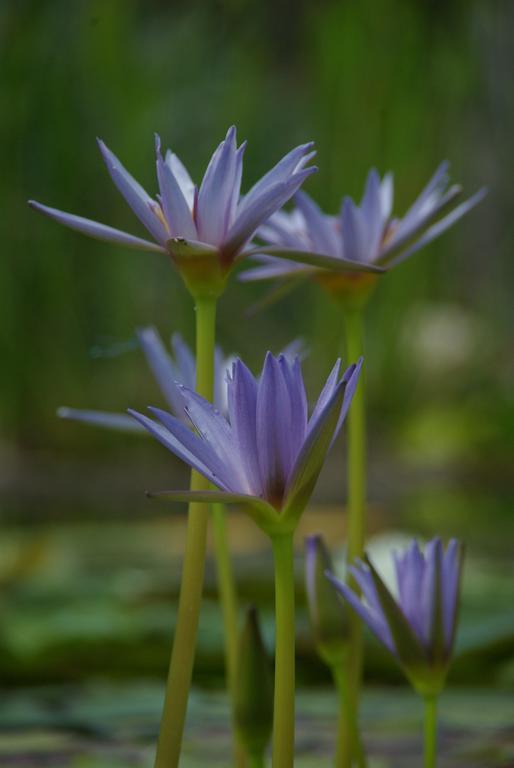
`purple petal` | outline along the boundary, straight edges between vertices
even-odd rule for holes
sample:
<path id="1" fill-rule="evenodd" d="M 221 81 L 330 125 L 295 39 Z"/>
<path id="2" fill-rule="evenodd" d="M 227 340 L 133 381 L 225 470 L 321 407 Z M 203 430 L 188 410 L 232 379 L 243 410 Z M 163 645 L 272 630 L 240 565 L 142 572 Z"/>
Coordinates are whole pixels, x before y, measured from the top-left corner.
<path id="1" fill-rule="evenodd" d="M 258 227 L 291 198 L 301 185 L 305 178 L 317 169 L 309 168 L 295 175 L 285 182 L 276 184 L 271 187 L 263 189 L 262 193 L 252 198 L 251 202 L 244 207 L 240 206 L 237 211 L 235 220 L 228 232 L 222 249 L 229 254 L 237 253 L 254 234 Z"/>
<path id="2" fill-rule="evenodd" d="M 423 576 L 423 580 L 420 586 L 420 591 L 419 598 L 422 608 L 423 628 L 422 626 L 424 647 L 429 647 L 431 640 L 434 623 L 437 619 L 435 612 L 440 601 L 440 595 L 437 594 L 440 582 L 442 555 L 442 544 L 440 538 L 435 538 L 426 545 L 425 552 L 425 567 Z"/>
<path id="3" fill-rule="evenodd" d="M 142 425 L 162 444 L 179 458 L 204 476 L 215 485 L 225 491 L 232 491 L 228 478 L 224 477 L 224 469 L 222 464 L 212 451 L 209 446 L 202 442 L 193 432 L 172 416 L 158 409 L 150 409 L 160 420 L 162 425 L 147 417 L 133 410 L 127 411 Z"/>
<path id="4" fill-rule="evenodd" d="M 355 592 L 332 574 L 327 572 L 327 577 L 336 589 L 345 599 L 375 635 L 379 641 L 383 643 L 392 654 L 396 655 L 396 651 L 392 637 L 388 626 L 381 616 L 371 609 L 363 604 Z"/>
<path id="5" fill-rule="evenodd" d="M 176 380 L 188 388 L 194 391 L 196 384 L 196 364 L 194 356 L 189 346 L 183 340 L 179 333 L 174 333 L 171 338 L 171 345 L 176 363 Z"/>
<path id="6" fill-rule="evenodd" d="M 341 217 L 341 221 L 343 244 L 343 254 L 344 258 L 350 261 L 358 263 L 365 263 L 370 260 L 370 255 L 367 250 L 368 246 L 366 224 L 363 213 L 355 204 L 351 198 L 346 197 L 343 202 Z"/>
<path id="7" fill-rule="evenodd" d="M 184 402 L 176 381 L 181 381 L 180 372 L 173 362 L 155 328 L 148 327 L 137 330 L 138 339 L 147 362 L 168 404 L 176 417 L 184 420 Z"/>
<path id="8" fill-rule="evenodd" d="M 30 207 L 48 217 L 74 230 L 99 240 L 124 245 L 128 247 L 140 250 L 163 253 L 166 253 L 166 249 L 159 245 L 120 231 L 109 226 L 98 223 L 79 216 L 48 207 L 30 199 L 29 204 Z"/>
<path id="9" fill-rule="evenodd" d="M 379 247 L 385 227 L 386 220 L 383 216 L 382 192 L 380 178 L 376 170 L 372 169 L 368 175 L 366 186 L 361 206 L 362 214 L 365 222 L 367 243 L 366 248 L 366 256 L 367 260 L 373 261 L 377 255 Z"/>
<path id="10" fill-rule="evenodd" d="M 86 410 L 64 407 L 60 407 L 57 412 L 58 417 L 66 420 L 70 420 L 84 423 L 99 427 L 117 431 L 141 433 L 146 432 L 143 428 L 129 416 L 125 414 L 91 410 Z"/>
<path id="11" fill-rule="evenodd" d="M 169 236 L 164 225 L 155 214 L 153 208 L 156 204 L 143 188 L 124 167 L 117 158 L 106 146 L 102 141 L 98 139 L 98 145 L 107 168 L 113 181 L 135 214 L 152 235 L 161 245 L 165 244 Z"/>
<path id="12" fill-rule="evenodd" d="M 425 644 L 423 606 L 420 596 L 420 592 L 425 569 L 424 559 L 417 543 L 414 541 L 404 554 L 395 554 L 394 558 L 399 596 L 399 604 L 406 618 L 421 642 Z"/>
<path id="13" fill-rule="evenodd" d="M 268 352 L 266 356 L 257 391 L 256 416 L 256 428 L 258 456 L 261 479 L 261 486 L 267 499 L 279 504 L 282 502 L 283 494 L 292 460 L 289 433 L 291 425 L 291 407 L 287 387 L 277 360 Z"/>
<path id="14" fill-rule="evenodd" d="M 461 545 L 456 539 L 452 539 L 449 543 L 446 551 L 443 557 L 442 572 L 442 604 L 446 651 L 450 654 L 455 632 L 456 619 L 458 606 L 458 597 L 460 581 L 461 561 Z"/>
<path id="15" fill-rule="evenodd" d="M 295 201 L 302 214 L 307 225 L 310 238 L 313 246 L 313 250 L 327 255 L 337 257 L 341 256 L 341 247 L 340 240 L 330 217 L 324 215 L 317 204 L 304 192 L 300 190 L 295 197 Z"/>
<path id="16" fill-rule="evenodd" d="M 331 399 L 337 387 L 339 377 L 339 373 L 341 365 L 341 359 L 338 359 L 332 369 L 320 394 L 317 401 L 308 424 L 308 431 L 310 431 L 320 416 L 324 411 L 328 403 Z"/>
<path id="17" fill-rule="evenodd" d="M 225 139 L 219 146 L 213 155 L 210 161 L 201 184 L 198 196 L 197 213 L 196 217 L 200 239 L 216 245 L 221 244 L 226 232 L 232 205 L 237 166 L 236 155 L 236 128 L 232 126 L 229 130 Z"/>
<path id="18" fill-rule="evenodd" d="M 267 222 L 258 228 L 257 235 L 262 238 L 265 242 L 282 247 L 292 248 L 298 250 L 310 249 L 311 245 L 307 232 L 305 220 L 299 209 L 297 208 L 290 213 L 279 211 L 275 212 Z"/>
<path id="19" fill-rule="evenodd" d="M 411 247 L 401 253 L 395 258 L 388 262 L 387 267 L 395 266 L 408 258 L 414 253 L 430 243 L 433 240 L 442 234 L 480 202 L 488 192 L 485 188 L 480 190 L 469 199 L 459 205 L 450 213 L 428 229 L 424 233 Z M 381 254 L 381 259 L 385 257 Z"/>
<path id="20" fill-rule="evenodd" d="M 252 493 L 247 481 L 241 457 L 234 440 L 231 427 L 223 415 L 210 403 L 191 390 L 181 386 L 182 395 L 186 404 L 185 409 L 193 425 L 203 440 L 209 445 L 225 466 L 226 473 L 230 476 L 232 487 L 242 493 Z"/>
<path id="21" fill-rule="evenodd" d="M 290 278 L 301 277 L 305 277 L 315 272 L 315 268 L 301 264 L 276 258 L 270 257 L 269 262 L 263 262 L 264 265 L 242 271 L 238 276 L 239 282 L 256 282 Z"/>
<path id="22" fill-rule="evenodd" d="M 292 462 L 294 462 L 304 441 L 307 429 L 308 415 L 308 406 L 304 383 L 301 368 L 301 364 L 299 358 L 288 359 L 287 355 L 284 351 L 278 359 L 282 374 L 288 390 L 291 412 L 291 422 L 288 437 L 291 447 L 291 452 Z"/>
<path id="23" fill-rule="evenodd" d="M 235 161 L 235 169 L 232 193 L 227 212 L 227 222 L 226 229 L 230 228 L 235 219 L 236 215 L 237 207 L 239 203 L 241 192 L 241 187 L 243 164 L 243 156 L 248 142 L 244 141 L 236 152 Z"/>
<path id="24" fill-rule="evenodd" d="M 236 360 L 233 366 L 233 373 L 227 383 L 229 416 L 234 437 L 250 488 L 254 494 L 259 495 L 263 493 L 260 476 L 259 465 L 259 457 L 257 447 L 257 382 L 249 370 L 240 360 Z"/>
<path id="25" fill-rule="evenodd" d="M 447 161 L 443 161 L 438 167 L 432 177 L 402 219 L 402 221 L 407 222 L 415 221 L 425 216 L 437 203 L 442 192 L 449 182 L 448 171 L 449 165 Z"/>
<path id="26" fill-rule="evenodd" d="M 213 403 L 223 415 L 228 416 L 227 377 L 232 368 L 236 360 L 235 356 L 226 357 L 221 349 L 217 346 L 215 350 L 214 373 L 214 388 Z"/>
<path id="27" fill-rule="evenodd" d="M 167 412 L 155 407 L 149 407 L 150 412 L 157 417 L 162 424 L 189 450 L 197 456 L 218 478 L 215 484 L 224 490 L 242 492 L 237 485 L 237 479 L 234 475 L 233 468 L 227 465 L 225 451 L 219 452 L 219 447 L 214 438 L 214 429 L 209 429 L 206 423 L 203 422 L 204 432 L 195 433 L 172 415 Z M 192 403 L 190 399 L 188 404 L 191 411 Z M 182 389 L 185 398 L 188 394 Z"/>
<path id="28" fill-rule="evenodd" d="M 389 172 L 390 173 L 385 174 L 382 180 L 380 190 L 382 217 L 386 223 L 390 218 L 392 213 L 394 196 L 394 189 L 393 174 Z"/>
<path id="29" fill-rule="evenodd" d="M 345 372 L 342 379 L 346 384 L 343 403 L 336 429 L 334 433 L 333 441 L 335 440 L 342 427 L 353 399 L 360 378 L 363 361 L 362 356 L 357 363 L 350 366 Z"/>
<path id="30" fill-rule="evenodd" d="M 186 239 L 198 239 L 198 233 L 192 216 L 192 212 L 179 185 L 170 168 L 163 160 L 160 150 L 160 138 L 156 136 L 157 173 L 163 209 L 172 237 L 182 237 Z"/>
<path id="31" fill-rule="evenodd" d="M 176 180 L 188 205 L 190 210 L 193 210 L 195 194 L 195 185 L 184 165 L 176 155 L 168 150 L 165 157 L 165 163 L 169 168 Z"/>
<path id="32" fill-rule="evenodd" d="M 302 159 L 307 155 L 314 146 L 314 142 L 309 142 L 293 149 L 286 155 L 250 189 L 241 202 L 238 211 L 239 216 L 249 207 L 253 205 L 258 198 L 262 197 L 262 194 L 269 191 L 269 189 L 288 180 L 290 176 L 294 173 Z"/>

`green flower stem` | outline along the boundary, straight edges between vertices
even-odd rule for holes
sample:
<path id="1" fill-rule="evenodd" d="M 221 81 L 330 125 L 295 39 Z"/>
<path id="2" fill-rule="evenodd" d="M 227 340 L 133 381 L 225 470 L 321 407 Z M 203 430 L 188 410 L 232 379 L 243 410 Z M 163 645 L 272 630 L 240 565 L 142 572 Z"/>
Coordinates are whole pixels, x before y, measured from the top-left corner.
<path id="1" fill-rule="evenodd" d="M 272 761 L 273 768 L 293 768 L 294 762 L 295 700 L 295 602 L 293 533 L 286 533 L 272 537 L 275 572 L 275 621 L 276 625 L 275 678 L 273 736 Z"/>
<path id="2" fill-rule="evenodd" d="M 249 755 L 249 768 L 264 768 L 265 764 L 264 755 L 261 753 L 257 753 Z"/>
<path id="3" fill-rule="evenodd" d="M 237 676 L 238 633 L 238 618 L 237 599 L 229 547 L 226 522 L 226 511 L 224 505 L 215 503 L 212 507 L 214 544 L 217 569 L 218 589 L 223 618 L 224 629 L 225 659 L 227 682 L 232 708 L 232 715 L 234 738 L 234 749 L 235 765 L 239 768 L 243 768 L 245 764 L 244 750 L 237 737 L 234 722 L 235 689 Z"/>
<path id="4" fill-rule="evenodd" d="M 335 767 L 340 768 L 353 756 L 354 762 L 361 768 L 366 768 L 367 763 L 355 717 L 355 712 L 350 711 L 347 688 L 348 684 L 347 662 L 342 660 L 331 667 L 332 672 L 339 699 L 339 710 L 335 762 Z"/>
<path id="5" fill-rule="evenodd" d="M 348 414 L 348 547 L 347 551 L 348 563 L 363 555 L 365 535 L 366 501 L 366 437 L 364 380 L 362 375 Z M 347 718 L 354 717 L 357 728 L 363 657 L 362 624 L 354 612 L 350 612 L 350 628 L 348 669 L 349 673 Z M 362 312 L 359 308 L 347 307 L 344 312 L 347 359 L 348 363 L 356 362 L 363 353 L 363 323 Z M 352 763 L 351 751 L 347 750 L 342 767 L 349 768 Z M 347 582 L 356 590 L 357 586 L 350 574 Z M 351 733 L 352 725 L 349 719 L 346 725 L 347 733 Z"/>
<path id="6" fill-rule="evenodd" d="M 435 768 L 437 760 L 437 696 L 427 696 L 424 701 L 424 768 Z"/>
<path id="7" fill-rule="evenodd" d="M 202 503 L 191 503 L 189 507 L 187 533 L 175 635 L 167 683 L 159 737 L 154 768 L 178 768 L 196 645 L 199 616 L 203 587 L 209 507 Z M 197 371 L 196 389 L 198 393 L 209 400 L 213 398 L 216 300 L 209 297 L 195 299 L 196 319 L 196 349 Z M 209 487 L 208 481 L 197 472 L 191 471 L 191 490 L 203 490 Z"/>

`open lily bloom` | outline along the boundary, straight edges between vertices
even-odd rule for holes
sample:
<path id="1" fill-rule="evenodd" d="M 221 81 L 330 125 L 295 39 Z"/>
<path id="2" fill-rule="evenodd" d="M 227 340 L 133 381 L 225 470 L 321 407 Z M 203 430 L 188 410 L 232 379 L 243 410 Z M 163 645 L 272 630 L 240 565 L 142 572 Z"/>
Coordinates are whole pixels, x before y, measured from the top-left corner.
<path id="1" fill-rule="evenodd" d="M 102 141 L 98 142 L 101 153 L 113 181 L 137 217 L 152 237 L 151 242 L 93 221 L 30 201 L 32 207 L 62 224 L 97 239 L 113 242 L 141 250 L 169 253 L 180 269 L 184 259 L 191 257 L 203 268 L 214 260 L 222 277 L 226 274 L 237 257 L 241 255 L 258 227 L 287 202 L 306 178 L 316 170 L 314 166 L 306 167 L 315 154 L 312 143 L 301 145 L 290 152 L 243 196 L 240 193 L 245 143 L 237 147 L 236 129 L 232 126 L 212 157 L 199 187 L 195 185 L 180 159 L 168 150 L 163 158 L 158 136 L 156 140 L 158 194 L 156 199 L 152 198 L 130 174 Z"/>
<path id="2" fill-rule="evenodd" d="M 350 366 L 341 377 L 339 361 L 335 364 L 309 419 L 306 394 L 299 359 L 290 360 L 284 355 L 274 356 L 268 352 L 260 377 L 254 377 L 241 360 L 235 360 L 227 383 L 228 419 L 204 399 L 186 387 L 181 388 L 186 411 L 196 432 L 191 431 L 177 418 L 159 409 L 149 408 L 158 421 L 131 410 L 133 417 L 168 449 L 208 479 L 218 491 L 165 491 L 161 496 L 180 501 L 219 501 L 245 505 L 256 521 L 267 532 L 293 529 L 312 492 L 328 451 L 344 420 L 357 385 L 362 361 Z"/>
<path id="3" fill-rule="evenodd" d="M 184 385 L 191 389 L 195 388 L 196 365 L 193 353 L 178 332 L 171 337 L 171 353 L 167 350 L 157 330 L 153 327 L 138 329 L 137 334 L 139 342 L 149 367 L 168 405 L 176 416 L 189 424 L 184 412 L 184 404 L 180 385 Z M 145 433 L 145 429 L 126 413 L 120 413 L 62 407 L 58 411 L 58 415 L 62 418 L 78 421 L 115 430 Z M 224 379 L 234 360 L 233 356 L 226 357 L 218 346 L 215 353 L 215 377 L 214 400 L 216 407 L 226 412 L 226 390 Z"/>
<path id="4" fill-rule="evenodd" d="M 138 340 L 152 374 L 162 393 L 167 404 L 175 416 L 190 427 L 190 421 L 184 410 L 185 405 L 180 384 L 190 389 L 195 389 L 196 365 L 194 354 L 178 332 L 171 336 L 171 354 L 166 348 L 157 330 L 150 326 L 137 331 Z M 125 431 L 147 434 L 146 430 L 130 416 L 125 413 L 107 412 L 105 411 L 60 407 L 57 414 L 62 418 L 81 422 L 118 431 Z M 220 348 L 216 346 L 214 372 L 214 406 L 223 413 L 227 414 L 227 396 L 226 377 L 235 359 L 234 355 L 226 356 Z M 306 353 L 302 339 L 296 339 L 283 349 L 282 354 L 291 359 L 298 355 L 302 356 Z"/>
<path id="5" fill-rule="evenodd" d="M 453 538 L 444 551 L 440 538 L 436 538 L 428 543 L 423 554 L 416 542 L 412 543 L 403 554 L 394 554 L 397 589 L 397 598 L 393 597 L 367 556 L 350 569 L 362 593 L 361 597 L 350 587 L 331 574 L 327 574 L 335 587 L 380 640 L 398 660 L 415 688 L 422 694 L 437 694 L 443 686 L 452 654 L 456 632 L 462 564 L 462 545 Z"/>
<path id="6" fill-rule="evenodd" d="M 455 205 L 463 190 L 457 185 L 449 186 L 448 164 L 444 161 L 402 219 L 393 217 L 393 177 L 390 172 L 381 179 L 375 168 L 369 172 L 363 197 L 359 206 L 349 197 L 344 197 L 339 216 L 326 215 L 306 193 L 300 191 L 295 198 L 297 207 L 291 212 L 277 212 L 258 231 L 258 235 L 266 242 L 258 259 L 262 264 L 241 274 L 240 279 L 244 281 L 266 280 L 312 274 L 313 270 L 321 268 L 341 273 L 369 269 L 374 266 L 386 270 L 396 265 L 436 238 L 476 205 L 486 195 L 483 189 L 466 201 Z"/>

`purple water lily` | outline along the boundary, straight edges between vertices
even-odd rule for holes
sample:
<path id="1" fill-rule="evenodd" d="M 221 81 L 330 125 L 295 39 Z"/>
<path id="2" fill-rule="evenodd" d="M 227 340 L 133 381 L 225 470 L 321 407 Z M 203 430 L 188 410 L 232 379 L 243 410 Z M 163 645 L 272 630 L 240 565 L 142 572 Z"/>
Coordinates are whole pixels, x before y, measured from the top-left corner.
<path id="1" fill-rule="evenodd" d="M 430 181 L 402 218 L 393 218 L 393 176 L 389 172 L 381 179 L 375 168 L 369 172 L 363 197 L 359 206 L 349 197 L 344 197 L 339 216 L 324 214 L 315 202 L 304 192 L 296 193 L 296 207 L 290 214 L 279 210 L 258 231 L 258 235 L 266 242 L 258 259 L 262 264 L 241 274 L 240 279 L 244 281 L 266 280 L 311 274 L 321 268 L 341 273 L 377 267 L 386 270 L 398 264 L 440 235 L 476 205 L 487 193 L 483 188 L 465 202 L 455 205 L 462 192 L 460 185 L 449 186 L 448 164 L 444 162 L 439 167 Z"/>
<path id="2" fill-rule="evenodd" d="M 344 420 L 356 387 L 362 362 L 350 366 L 341 377 L 340 372 L 341 363 L 337 360 L 309 419 L 307 402 L 300 361 L 267 353 L 260 377 L 254 377 L 241 360 L 235 360 L 227 383 L 228 418 L 192 390 L 182 386 L 186 412 L 196 432 L 187 429 L 179 419 L 157 408 L 149 408 L 158 422 L 134 411 L 129 411 L 158 441 L 210 481 L 219 490 L 202 492 L 188 491 L 167 491 L 160 495 L 176 500 L 220 501 L 244 504 L 263 528 L 269 530 L 274 526 L 295 525 L 311 494 L 327 453 Z"/>
<path id="3" fill-rule="evenodd" d="M 194 356 L 190 348 L 177 332 L 171 336 L 171 354 L 166 348 L 157 330 L 151 326 L 137 330 L 138 340 L 149 367 L 162 393 L 167 404 L 175 415 L 185 423 L 189 423 L 184 411 L 184 405 L 180 385 L 184 385 L 191 389 L 195 388 L 196 364 Z M 62 407 L 58 411 L 59 417 L 116 430 L 145 433 L 145 429 L 126 413 L 120 413 Z M 226 356 L 218 346 L 215 352 L 215 372 L 214 403 L 219 410 L 227 412 L 225 377 L 232 365 L 235 356 Z M 293 342 L 291 349 L 297 349 L 300 342 Z"/>
<path id="4" fill-rule="evenodd" d="M 108 226 L 31 201 L 28 202 L 33 208 L 67 226 L 92 237 L 141 250 L 169 253 L 176 263 L 187 257 L 214 257 L 225 273 L 243 251 L 259 226 L 288 201 L 307 177 L 315 171 L 316 167 L 306 167 L 315 154 L 312 143 L 306 143 L 292 150 L 243 196 L 240 191 L 245 143 L 237 146 L 235 127 L 231 127 L 212 157 L 199 187 L 195 185 L 186 169 L 177 156 L 169 151 L 163 156 L 161 152 L 160 139 L 156 137 L 157 173 L 159 193 L 154 200 L 129 173 L 114 154 L 99 140 L 99 148 L 112 179 L 134 213 L 152 237 L 151 241 L 139 238 Z"/>
<path id="5" fill-rule="evenodd" d="M 180 385 L 184 385 L 189 389 L 195 389 L 196 364 L 193 352 L 178 332 L 171 336 L 171 354 L 165 346 L 157 330 L 150 326 L 137 331 L 138 340 L 154 378 L 173 414 L 190 427 L 190 421 L 184 410 L 185 403 L 182 396 Z M 62 407 L 58 409 L 58 415 L 62 418 L 81 422 L 118 431 L 125 431 L 147 434 L 146 430 L 130 416 L 125 413 L 121 413 Z M 226 376 L 231 370 L 235 355 L 226 356 L 220 347 L 216 347 L 214 369 L 214 406 L 223 413 L 227 414 L 227 397 Z M 297 356 L 303 357 L 305 349 L 302 339 L 296 339 L 283 349 L 282 354 L 291 359 Z"/>
<path id="6" fill-rule="evenodd" d="M 415 541 L 401 554 L 395 553 L 394 559 L 397 587 L 397 598 L 393 597 L 367 556 L 349 568 L 362 593 L 361 597 L 350 587 L 331 574 L 327 574 L 332 583 L 385 646 L 395 655 L 417 689 L 425 693 L 432 688 L 442 687 L 452 653 L 456 633 L 462 562 L 462 546 L 455 538 L 450 541 L 445 551 L 439 537 L 427 543 L 424 554 Z"/>

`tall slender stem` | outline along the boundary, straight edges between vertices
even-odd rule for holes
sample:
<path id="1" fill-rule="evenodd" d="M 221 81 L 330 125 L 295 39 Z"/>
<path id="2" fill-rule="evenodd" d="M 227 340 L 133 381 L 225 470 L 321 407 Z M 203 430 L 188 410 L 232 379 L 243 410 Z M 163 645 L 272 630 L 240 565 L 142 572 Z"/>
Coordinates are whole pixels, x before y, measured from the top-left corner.
<path id="1" fill-rule="evenodd" d="M 275 611 L 276 633 L 274 709 L 272 763 L 273 768 L 293 768 L 294 760 L 295 698 L 295 610 L 293 534 L 286 534 L 272 538 L 275 570 Z"/>
<path id="2" fill-rule="evenodd" d="M 234 711 L 236 678 L 237 673 L 238 635 L 238 618 L 237 599 L 232 565 L 228 541 L 225 506 L 221 504 L 212 505 L 214 543 L 216 562 L 219 595 L 223 618 L 225 651 L 225 661 L 228 691 L 231 699 L 234 740 L 234 749 L 235 765 L 241 768 L 245 765 L 244 749 L 237 738 L 234 722 L 235 715 Z"/>
<path id="3" fill-rule="evenodd" d="M 348 416 L 348 562 L 352 562 L 357 557 L 362 556 L 365 538 L 366 498 L 366 438 L 364 381 L 361 376 Z M 358 728 L 358 716 L 363 657 L 362 636 L 362 625 L 359 618 L 351 611 L 348 666 L 348 702 L 347 713 L 355 718 L 355 722 Z M 345 308 L 344 317 L 347 357 L 348 362 L 355 362 L 363 353 L 364 347 L 362 313 L 358 308 Z M 352 764 L 352 757 L 349 739 L 347 745 L 342 766 L 349 768 Z M 347 733 L 351 735 L 352 725 L 349 719 L 346 726 Z M 353 588 L 358 588 L 350 574 L 348 581 Z"/>
<path id="4" fill-rule="evenodd" d="M 260 754 L 256 753 L 249 755 L 249 768 L 264 768 L 265 764 L 264 756 L 261 752 Z"/>
<path id="5" fill-rule="evenodd" d="M 435 768 L 437 760 L 437 697 L 433 696 L 427 696 L 424 701 L 424 768 Z"/>
<path id="6" fill-rule="evenodd" d="M 342 660 L 331 667 L 335 685 L 338 693 L 339 707 L 335 762 L 335 767 L 340 768 L 344 766 L 347 754 L 353 754 L 354 759 L 359 768 L 366 768 L 367 763 L 356 722 L 355 712 L 349 711 L 350 705 L 348 698 L 348 675 L 347 662 Z"/>
<path id="7" fill-rule="evenodd" d="M 176 629 L 168 677 L 154 768 L 178 768 L 195 652 L 200 608 L 203 588 L 209 507 L 201 503 L 190 503 L 188 513 L 188 521 Z M 214 376 L 214 353 L 216 300 L 211 298 L 198 298 L 195 303 L 196 315 L 196 350 L 197 370 L 196 391 L 204 397 L 212 401 Z M 209 487 L 208 480 L 193 470 L 191 476 L 191 490 L 203 490 Z"/>

